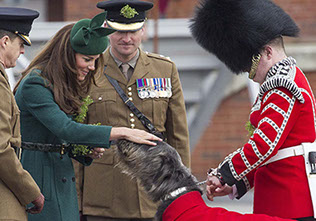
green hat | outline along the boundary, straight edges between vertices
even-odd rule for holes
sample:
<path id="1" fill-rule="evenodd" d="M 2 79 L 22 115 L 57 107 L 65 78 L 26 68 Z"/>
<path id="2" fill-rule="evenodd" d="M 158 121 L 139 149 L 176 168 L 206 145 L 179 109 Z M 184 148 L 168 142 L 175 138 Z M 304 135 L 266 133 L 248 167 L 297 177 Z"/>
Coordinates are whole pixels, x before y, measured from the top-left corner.
<path id="1" fill-rule="evenodd" d="M 73 49 L 78 53 L 86 55 L 95 55 L 100 54 L 107 48 L 108 44 L 108 40 L 107 35 L 108 35 L 116 31 L 116 30 L 110 28 L 106 28 L 102 27 L 106 16 L 106 11 L 97 15 L 91 19 L 83 19 L 77 22 L 73 27 L 70 34 L 70 42 Z"/>

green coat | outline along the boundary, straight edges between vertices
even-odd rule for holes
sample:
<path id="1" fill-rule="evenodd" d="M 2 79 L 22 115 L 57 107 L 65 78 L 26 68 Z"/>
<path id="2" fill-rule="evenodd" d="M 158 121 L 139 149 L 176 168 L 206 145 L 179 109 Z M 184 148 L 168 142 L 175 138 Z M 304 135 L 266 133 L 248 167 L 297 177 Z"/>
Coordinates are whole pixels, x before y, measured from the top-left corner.
<path id="1" fill-rule="evenodd" d="M 40 71 L 36 70 L 22 80 L 16 94 L 16 100 L 21 112 L 21 127 L 22 141 L 37 143 L 55 144 L 68 143 L 73 143 L 108 148 L 110 144 L 109 140 L 111 127 L 86 125 L 75 122 L 61 110 L 54 100 L 53 92 L 45 86 L 44 79 L 39 75 Z M 75 177 L 71 158 L 66 153 L 61 160 L 60 153 L 54 152 L 45 152 L 29 150 L 23 150 L 22 159 L 22 163 L 25 169 L 29 171 L 39 186 L 45 198 L 45 205 L 43 210 L 40 214 L 34 215 L 29 215 L 29 220 L 52 221 L 79 221 L 79 214 L 75 181 Z M 92 162 L 83 158 L 78 160 L 87 165 Z"/>

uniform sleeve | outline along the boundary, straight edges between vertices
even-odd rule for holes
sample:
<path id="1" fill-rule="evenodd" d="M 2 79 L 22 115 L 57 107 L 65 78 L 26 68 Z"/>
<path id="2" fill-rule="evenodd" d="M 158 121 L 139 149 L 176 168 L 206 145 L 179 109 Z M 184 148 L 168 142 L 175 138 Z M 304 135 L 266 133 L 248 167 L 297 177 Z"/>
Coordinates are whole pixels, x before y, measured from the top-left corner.
<path id="1" fill-rule="evenodd" d="M 172 77 L 171 81 L 172 85 L 172 96 L 170 97 L 167 114 L 167 118 L 165 127 L 166 127 L 167 142 L 176 149 L 180 156 L 185 166 L 190 167 L 190 159 L 189 138 L 187 120 L 184 100 L 182 88 L 178 72 L 174 63 L 172 63 Z"/>
<path id="2" fill-rule="evenodd" d="M 271 157 L 275 155 L 284 142 L 297 120 L 299 115 L 302 104 L 285 88 L 278 88 L 268 91 L 262 100 L 262 111 L 259 118 L 258 125 L 253 135 L 244 146 L 228 156 L 220 166 L 219 170 L 227 184 L 230 185 L 236 184 L 237 186 L 239 198 L 249 190 L 252 188 L 253 184 L 255 170 Z"/>
<path id="3" fill-rule="evenodd" d="M 10 90 L 7 86 L 8 86 L 4 80 L 1 75 L 0 84 L 0 93 L 2 97 L 0 100 L 0 117 L 1 121 L 0 126 L 0 159 L 1 163 L 0 170 L 0 179 L 4 184 L 16 197 L 20 202 L 24 206 L 33 201 L 40 195 L 40 190 L 31 176 L 28 172 L 24 170 L 21 164 L 16 155 L 14 150 L 11 145 L 12 134 L 13 128 L 11 127 L 12 113 L 12 108 L 11 97 L 13 97 Z"/>
<path id="4" fill-rule="evenodd" d="M 62 111 L 54 100 L 53 93 L 46 87 L 45 87 L 43 79 L 40 77 L 33 77 L 29 76 L 31 77 L 26 78 L 22 85 L 20 85 L 22 101 L 25 105 L 27 109 L 33 116 L 50 130 L 54 134 L 59 138 L 63 140 L 68 143 L 75 144 L 81 144 L 85 145 L 109 148 L 110 144 L 109 138 L 110 138 L 111 126 L 99 126 L 89 125 L 78 123 L 72 120 Z"/>

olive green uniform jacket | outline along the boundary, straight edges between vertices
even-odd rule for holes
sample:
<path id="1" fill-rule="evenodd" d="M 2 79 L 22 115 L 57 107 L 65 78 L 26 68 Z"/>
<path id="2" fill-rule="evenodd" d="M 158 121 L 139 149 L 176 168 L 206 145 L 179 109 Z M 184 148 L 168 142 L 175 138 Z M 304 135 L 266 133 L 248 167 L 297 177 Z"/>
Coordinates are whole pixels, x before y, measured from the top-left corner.
<path id="1" fill-rule="evenodd" d="M 47 144 L 78 144 L 103 147 L 110 147 L 109 136 L 110 138 L 111 127 L 87 125 L 74 122 L 71 117 L 61 110 L 54 99 L 54 95 L 48 84 L 40 74 L 40 70 L 34 70 L 22 80 L 15 95 L 17 103 L 21 111 L 21 127 L 22 141 L 27 142 Z M 60 152 L 45 152 L 33 150 L 23 150 L 21 161 L 25 169 L 29 171 L 40 187 L 45 198 L 45 204 L 42 213 L 28 216 L 29 221 L 79 221 L 79 213 L 76 188 L 75 176 L 72 161 L 70 157 L 72 155 L 64 154 L 61 159 Z M 91 163 L 91 158 L 86 158 L 77 156 L 76 159 L 83 163 L 87 164 Z"/>
<path id="2" fill-rule="evenodd" d="M 21 143 L 20 126 L 20 112 L 17 106 L 8 82 L 8 78 L 2 65 L 0 63 L 0 95 L 1 93 L 0 105 L 0 164 L 0 220 L 27 220 L 27 217 L 25 209 L 27 204 L 35 200 L 40 194 L 40 190 L 28 172 L 24 170 L 15 153 L 13 146 L 20 147 Z"/>
<path id="3" fill-rule="evenodd" d="M 165 133 L 168 143 L 172 145 L 179 153 L 185 165 L 189 167 L 190 161 L 188 131 L 183 94 L 178 72 L 174 63 L 168 59 L 161 56 L 141 51 L 132 76 L 128 83 L 107 49 L 105 56 L 106 73 L 117 81 L 127 95 L 132 98 L 135 105 L 155 126 L 159 131 Z M 149 218 L 153 217 L 156 211 L 156 205 L 150 200 L 137 182 L 124 174 L 115 166 L 117 161 L 111 149 L 106 150 L 102 158 L 94 161 L 90 167 L 77 167 L 75 170 L 79 182 L 77 185 L 79 196 L 79 206 L 84 215 L 89 215 L 120 218 Z M 132 114 L 103 73 L 96 77 L 97 86 L 93 87 L 90 94 L 95 102 L 89 107 L 88 116 L 88 123 L 95 123 L 99 122 L 104 125 L 132 127 L 135 125 L 135 128 L 146 130 L 137 117 Z M 136 80 L 143 78 L 170 78 L 172 86 L 172 95 L 169 99 L 164 97 L 140 99 L 138 95 Z"/>

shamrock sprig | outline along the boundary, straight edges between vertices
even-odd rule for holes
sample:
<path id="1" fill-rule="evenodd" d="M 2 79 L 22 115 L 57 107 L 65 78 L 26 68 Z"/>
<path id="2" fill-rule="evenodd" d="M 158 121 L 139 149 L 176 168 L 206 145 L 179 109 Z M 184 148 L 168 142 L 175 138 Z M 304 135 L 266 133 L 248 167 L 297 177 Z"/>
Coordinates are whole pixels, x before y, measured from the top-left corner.
<path id="1" fill-rule="evenodd" d="M 79 123 L 83 123 L 85 121 L 87 114 L 89 105 L 93 103 L 93 99 L 88 95 L 87 97 L 82 99 L 82 105 L 80 108 L 80 113 L 75 116 L 74 119 L 75 121 Z M 84 156 L 93 152 L 92 151 L 89 147 L 90 146 L 74 144 L 72 150 L 72 154 L 75 156 L 80 155 Z M 95 124 L 93 125 L 102 125 L 99 123 Z"/>
<path id="2" fill-rule="evenodd" d="M 248 132 L 248 136 L 251 137 L 253 134 L 256 128 L 252 125 L 250 121 L 248 121 L 245 125 L 245 127 Z"/>
<path id="3" fill-rule="evenodd" d="M 130 7 L 129 5 L 125 5 L 120 11 L 120 14 L 126 18 L 129 18 L 130 19 L 134 17 L 139 14 L 135 9 Z"/>
<path id="4" fill-rule="evenodd" d="M 83 123 L 87 115 L 89 105 L 93 103 L 93 99 L 88 95 L 87 97 L 82 99 L 82 106 L 80 108 L 80 113 L 75 116 L 74 119 L 75 121 L 79 123 Z"/>

